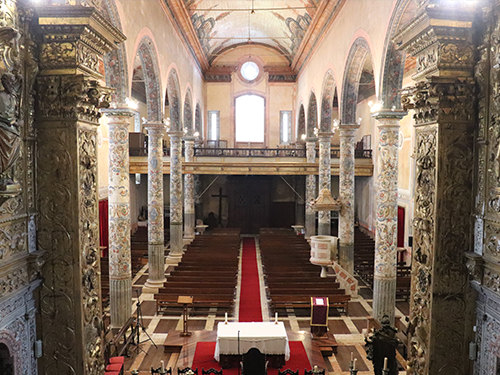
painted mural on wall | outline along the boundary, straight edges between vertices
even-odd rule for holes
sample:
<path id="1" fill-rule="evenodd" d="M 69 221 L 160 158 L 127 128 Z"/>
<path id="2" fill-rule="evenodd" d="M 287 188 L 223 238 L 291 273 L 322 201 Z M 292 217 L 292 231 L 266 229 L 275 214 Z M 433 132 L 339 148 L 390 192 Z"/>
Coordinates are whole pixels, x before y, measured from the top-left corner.
<path id="1" fill-rule="evenodd" d="M 219 0 L 185 0 L 185 5 L 191 17 L 192 23 L 208 60 L 212 61 L 220 52 L 229 47 L 251 41 L 270 45 L 280 51 L 291 61 L 297 51 L 318 8 L 319 0 L 292 0 L 273 2 L 272 11 L 259 12 L 259 8 L 269 10 L 269 2 L 256 0 L 252 2 L 246 1 L 237 1 L 223 2 Z M 228 35 L 228 30 L 231 30 L 231 36 Z M 263 34 L 271 37 L 263 38 Z"/>

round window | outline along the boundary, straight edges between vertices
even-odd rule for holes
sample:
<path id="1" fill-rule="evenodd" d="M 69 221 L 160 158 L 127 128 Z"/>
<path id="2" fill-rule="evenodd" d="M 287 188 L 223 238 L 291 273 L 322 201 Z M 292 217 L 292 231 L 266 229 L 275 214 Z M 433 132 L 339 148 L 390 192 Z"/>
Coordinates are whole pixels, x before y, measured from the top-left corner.
<path id="1" fill-rule="evenodd" d="M 258 77 L 259 73 L 259 69 L 258 65 L 254 62 L 250 61 L 244 63 L 241 67 L 241 74 L 243 78 L 249 81 L 253 81 L 254 80 Z"/>

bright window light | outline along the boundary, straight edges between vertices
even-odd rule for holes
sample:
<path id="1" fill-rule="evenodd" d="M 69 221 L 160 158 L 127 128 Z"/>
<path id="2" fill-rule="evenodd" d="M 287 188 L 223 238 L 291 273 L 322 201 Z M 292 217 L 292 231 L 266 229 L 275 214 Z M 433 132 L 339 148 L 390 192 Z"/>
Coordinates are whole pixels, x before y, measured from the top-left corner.
<path id="1" fill-rule="evenodd" d="M 264 142 L 264 124 L 265 120 L 264 103 L 264 98 L 256 95 L 244 95 L 236 98 L 236 142 Z"/>
<path id="2" fill-rule="evenodd" d="M 250 61 L 244 63 L 241 67 L 241 74 L 246 80 L 251 81 L 255 80 L 258 77 L 259 73 L 259 69 L 258 65 L 254 62 Z"/>

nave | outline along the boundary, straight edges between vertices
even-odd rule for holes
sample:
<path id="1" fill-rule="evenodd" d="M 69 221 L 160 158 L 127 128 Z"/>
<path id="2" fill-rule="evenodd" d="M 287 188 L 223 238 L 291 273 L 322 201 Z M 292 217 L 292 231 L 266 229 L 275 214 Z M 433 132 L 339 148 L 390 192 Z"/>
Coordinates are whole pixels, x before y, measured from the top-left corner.
<path id="1" fill-rule="evenodd" d="M 333 270 L 329 270 L 329 277 L 325 280 L 319 277 L 320 268 L 309 263 L 309 246 L 302 236 L 295 236 L 291 230 L 261 230 L 260 236 L 243 236 L 239 242 L 239 235 L 200 235 L 186 250 L 182 260 L 178 266 L 166 266 L 167 281 L 163 289 L 176 296 L 191 290 L 179 281 L 182 273 L 198 272 L 198 276 L 191 279 L 202 292 L 194 297 L 194 301 L 201 296 L 214 296 L 212 307 L 204 303 L 195 304 L 189 315 L 188 330 L 194 334 L 189 337 L 180 337 L 183 327 L 181 306 L 173 302 L 163 304 L 159 311 L 157 301 L 162 292 L 156 294 L 144 292 L 139 297 L 145 330 L 141 334 L 141 349 L 131 346 L 130 351 L 131 357 L 125 360 L 126 375 L 137 369 L 142 374 L 150 374 L 151 367 L 158 368 L 163 359 L 166 368 L 172 367 L 175 374 L 178 368 L 193 367 L 204 368 L 213 367 L 217 369 L 221 367 L 212 357 L 217 335 L 217 325 L 224 322 L 224 314 L 228 312 L 228 321 L 273 321 L 277 312 L 279 321 L 284 323 L 291 348 L 291 358 L 281 369 L 300 370 L 300 374 L 316 365 L 331 374 L 349 374 L 349 364 L 352 352 L 357 361 L 360 375 L 373 374 L 372 364 L 366 357 L 363 332 L 370 323 L 373 328 L 371 290 L 359 279 L 359 296 L 350 297 L 346 314 L 343 307 L 330 307 L 327 339 L 311 339 L 310 328 L 310 306 L 297 298 L 296 302 L 281 306 L 274 301 L 281 296 L 321 296 L 328 290 L 323 285 L 328 282 L 332 296 L 345 294 L 336 284 Z M 220 250 L 237 237 L 237 266 L 232 306 L 228 306 L 215 291 L 208 268 L 217 268 L 218 280 L 222 282 L 226 273 L 233 275 L 234 271 L 227 262 L 232 257 L 230 244 L 229 251 Z M 407 302 L 398 300 L 396 313 L 398 329 L 406 331 L 405 320 L 409 307 Z M 148 277 L 147 264 L 134 276 L 133 289 L 142 289 Z M 219 254 L 209 261 L 210 256 L 199 254 L 213 249 Z M 278 261 L 275 257 L 280 256 L 280 248 L 290 250 Z M 234 367 L 222 371 L 228 374 L 236 374 L 238 370 Z M 402 367 L 407 364 L 399 352 L 398 360 Z M 205 244 L 202 250 L 196 246 L 198 239 Z M 303 263 L 300 272 L 295 259 Z M 277 370 L 270 368 L 268 374 L 277 374 Z M 133 314 L 135 314 L 137 298 L 134 298 Z M 330 347 L 334 353 L 325 352 L 325 346 Z M 198 256 L 198 269 L 192 262 Z M 278 282 L 281 275 L 288 282 Z M 307 361 L 301 356 L 301 351 L 305 351 Z M 147 339 L 149 334 L 152 342 Z M 222 260 L 224 253 L 226 260 Z"/>

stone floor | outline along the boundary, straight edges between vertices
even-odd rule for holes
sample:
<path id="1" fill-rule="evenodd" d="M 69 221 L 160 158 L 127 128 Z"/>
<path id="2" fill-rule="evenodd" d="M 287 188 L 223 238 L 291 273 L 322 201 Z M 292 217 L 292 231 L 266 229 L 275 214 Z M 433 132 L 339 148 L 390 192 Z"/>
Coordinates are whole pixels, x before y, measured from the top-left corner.
<path id="1" fill-rule="evenodd" d="M 166 367 L 181 368 L 191 365 L 194 355 L 194 350 L 197 340 L 205 341 L 214 339 L 218 321 L 223 322 L 225 311 L 218 311 L 215 307 L 203 315 L 191 314 L 189 322 L 189 330 L 195 332 L 193 336 L 183 341 L 184 348 L 182 353 L 174 347 L 164 352 L 163 344 L 169 335 L 178 335 L 182 329 L 181 308 L 157 315 L 153 294 L 144 293 L 139 297 L 144 329 L 141 335 L 142 344 L 137 348 L 132 348 L 131 357 L 126 360 L 125 369 L 125 375 L 130 374 L 130 370 L 139 369 L 141 375 L 150 374 L 150 367 L 159 367 L 162 359 L 165 363 Z M 371 362 L 366 359 L 363 330 L 367 327 L 368 319 L 372 313 L 372 292 L 360 281 L 359 296 L 352 299 L 349 305 L 349 313 L 347 317 L 342 311 L 329 318 L 329 330 L 339 345 L 337 354 L 330 357 L 319 357 L 324 363 L 312 363 L 312 358 L 318 359 L 318 355 L 311 352 L 310 339 L 310 309 L 304 309 L 298 310 L 288 309 L 280 314 L 279 319 L 283 321 L 289 335 L 302 340 L 312 365 L 326 368 L 329 374 L 349 375 L 349 363 L 352 351 L 358 360 L 359 370 L 358 375 L 374 374 Z M 259 250 L 257 247 L 259 270 L 261 282 L 261 292 L 262 308 L 264 320 L 274 319 L 270 314 L 267 303 Z M 409 310 L 408 302 L 397 302 L 396 316 L 401 318 L 400 327 L 404 328 L 406 324 L 404 318 Z M 133 281 L 134 288 L 141 288 L 147 279 L 147 265 L 135 277 Z M 238 320 L 237 307 L 234 311 L 229 311 L 230 320 Z M 404 368 L 406 364 L 402 356 L 398 352 L 398 360 Z M 131 311 L 135 314 L 137 308 L 136 297 Z M 239 306 L 239 292 L 234 306 Z M 158 349 L 154 347 L 153 342 L 158 345 Z M 399 374 L 406 374 L 404 370 Z M 238 280 L 238 291 L 240 284 Z"/>

